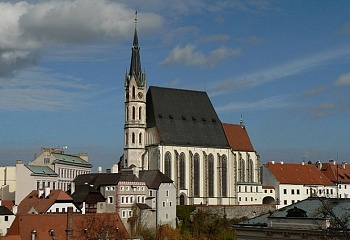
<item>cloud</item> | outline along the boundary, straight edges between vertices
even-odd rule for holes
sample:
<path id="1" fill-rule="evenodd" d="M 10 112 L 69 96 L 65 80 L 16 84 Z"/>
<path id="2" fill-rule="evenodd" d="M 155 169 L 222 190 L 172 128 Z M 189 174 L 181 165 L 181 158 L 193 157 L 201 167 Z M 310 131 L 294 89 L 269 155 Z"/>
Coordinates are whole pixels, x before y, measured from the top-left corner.
<path id="1" fill-rule="evenodd" d="M 91 43 L 102 39 L 115 40 L 129 38 L 132 33 L 134 24 L 134 10 L 123 4 L 105 0 L 98 1 L 92 0 L 76 0 L 70 1 L 67 0 L 63 1 L 38 1 L 28 2 L 24 1 L 18 2 L 0 2 L 1 19 L 0 24 L 0 77 L 12 76 L 17 71 L 36 64 L 40 55 L 38 53 L 49 48 L 70 44 Z M 161 27 L 163 20 L 159 15 L 153 13 L 141 12 L 137 15 L 143 20 L 139 24 L 143 31 L 150 32 Z"/>
<path id="2" fill-rule="evenodd" d="M 340 28 L 336 33 L 338 34 L 336 35 L 342 35 L 349 34 L 350 32 L 350 22 L 347 23 Z"/>
<path id="3" fill-rule="evenodd" d="M 310 107 L 309 112 L 310 110 L 310 116 L 313 118 L 319 118 L 324 117 L 330 115 L 337 109 L 337 105 L 333 103 L 324 103 L 322 104 Z"/>
<path id="4" fill-rule="evenodd" d="M 165 60 L 161 62 L 161 64 L 168 65 L 178 63 L 182 63 L 187 65 L 206 66 L 210 65 L 214 65 L 218 62 L 232 56 L 236 56 L 240 54 L 240 49 L 234 49 L 222 47 L 215 49 L 206 55 L 199 51 L 195 51 L 195 46 L 191 44 L 188 44 L 184 47 L 176 46 L 169 54 Z"/>
<path id="5" fill-rule="evenodd" d="M 305 92 L 304 91 L 304 95 L 310 97 L 318 95 L 324 91 L 325 90 L 325 86 L 321 86 L 319 87 L 318 87 L 308 90 Z"/>
<path id="6" fill-rule="evenodd" d="M 221 82 L 217 85 L 211 87 L 211 91 L 212 95 L 221 95 L 225 94 L 230 93 L 233 88 L 251 87 L 255 87 L 264 84 L 291 76 L 300 74 L 304 72 L 313 70 L 333 60 L 339 59 L 350 56 L 350 46 L 348 45 L 340 48 L 322 52 L 311 56 L 309 56 L 292 61 L 255 72 L 240 76 Z"/>
<path id="7" fill-rule="evenodd" d="M 23 110 L 36 110 L 49 111 L 73 109 L 83 105 L 87 102 L 87 92 L 94 87 L 90 84 L 84 84 L 82 80 L 78 78 L 50 71 L 46 69 L 38 68 L 33 68 L 30 70 L 25 70 L 20 73 L 13 79 L 0 79 L 0 110 L 22 111 Z"/>
<path id="8" fill-rule="evenodd" d="M 241 38 L 236 41 L 246 44 L 253 45 L 261 45 L 263 42 L 263 40 L 255 36 L 251 36 L 247 38 Z"/>
<path id="9" fill-rule="evenodd" d="M 232 102 L 224 106 L 220 106 L 216 108 L 218 112 L 228 112 L 246 110 L 258 110 L 273 109 L 286 107 L 290 105 L 286 100 L 288 96 L 289 95 L 278 95 L 276 96 L 270 97 L 254 102 Z"/>
<path id="10" fill-rule="evenodd" d="M 224 42 L 228 41 L 230 37 L 228 36 L 230 35 L 224 34 L 217 34 L 215 35 L 210 35 L 202 38 L 202 41 L 205 42 Z"/>
<path id="11" fill-rule="evenodd" d="M 339 78 L 338 77 L 334 83 L 335 85 L 340 86 L 349 86 L 350 88 L 350 71 L 349 73 L 341 75 Z"/>

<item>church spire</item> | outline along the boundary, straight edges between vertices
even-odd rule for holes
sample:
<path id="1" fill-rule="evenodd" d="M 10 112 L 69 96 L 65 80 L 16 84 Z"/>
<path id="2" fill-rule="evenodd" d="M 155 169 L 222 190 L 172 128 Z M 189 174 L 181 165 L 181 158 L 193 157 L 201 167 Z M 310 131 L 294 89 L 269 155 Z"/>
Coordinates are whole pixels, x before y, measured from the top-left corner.
<path id="1" fill-rule="evenodd" d="M 132 49 L 132 53 L 130 67 L 129 75 L 130 77 L 134 76 L 136 80 L 138 86 L 142 87 L 143 85 L 144 87 L 144 78 L 141 69 L 141 63 L 139 51 L 140 49 L 138 41 L 137 28 L 137 10 L 135 13 L 135 26 L 133 44 Z"/>

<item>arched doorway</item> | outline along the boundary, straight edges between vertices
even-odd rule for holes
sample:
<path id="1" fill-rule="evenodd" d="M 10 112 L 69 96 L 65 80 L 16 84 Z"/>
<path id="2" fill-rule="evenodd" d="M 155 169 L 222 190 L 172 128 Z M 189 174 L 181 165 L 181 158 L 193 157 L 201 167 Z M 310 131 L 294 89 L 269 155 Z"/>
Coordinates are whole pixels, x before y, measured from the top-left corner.
<path id="1" fill-rule="evenodd" d="M 180 205 L 185 205 L 185 196 L 184 195 L 180 195 Z"/>
<path id="2" fill-rule="evenodd" d="M 263 199 L 263 204 L 275 204 L 275 199 L 273 197 L 269 196 L 265 197 Z"/>

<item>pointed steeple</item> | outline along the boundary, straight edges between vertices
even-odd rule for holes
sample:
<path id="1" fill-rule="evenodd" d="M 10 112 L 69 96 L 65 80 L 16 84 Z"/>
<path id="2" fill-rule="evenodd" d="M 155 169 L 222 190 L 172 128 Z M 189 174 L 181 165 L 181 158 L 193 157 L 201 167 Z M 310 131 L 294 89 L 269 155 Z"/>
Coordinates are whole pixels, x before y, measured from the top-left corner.
<path id="1" fill-rule="evenodd" d="M 132 53 L 130 67 L 129 75 L 130 77 L 134 76 L 136 80 L 138 86 L 142 87 L 143 85 L 144 87 L 144 74 L 142 74 L 141 67 L 141 63 L 139 51 L 140 49 L 138 41 L 137 28 L 137 12 L 135 12 L 135 27 L 133 43 L 132 49 Z"/>

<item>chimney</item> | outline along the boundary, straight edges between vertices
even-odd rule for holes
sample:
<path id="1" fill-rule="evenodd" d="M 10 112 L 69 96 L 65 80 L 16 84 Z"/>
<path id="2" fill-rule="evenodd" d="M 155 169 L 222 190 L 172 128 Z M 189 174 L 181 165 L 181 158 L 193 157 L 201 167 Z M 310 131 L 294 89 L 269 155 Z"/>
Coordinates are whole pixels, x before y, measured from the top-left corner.
<path id="1" fill-rule="evenodd" d="M 50 193 L 50 187 L 45 187 L 44 193 L 44 197 L 47 198 L 48 198 L 48 197 Z"/>
<path id="2" fill-rule="evenodd" d="M 23 161 L 21 160 L 16 160 L 16 164 L 23 164 Z"/>
<path id="3" fill-rule="evenodd" d="M 97 172 L 100 173 L 102 173 L 102 166 L 98 166 Z"/>
<path id="4" fill-rule="evenodd" d="M 118 168 L 118 164 L 113 164 L 112 169 L 111 168 L 112 173 L 118 173 L 119 172 Z"/>
<path id="5" fill-rule="evenodd" d="M 73 209 L 72 207 L 68 207 L 67 212 L 67 223 L 66 236 L 66 240 L 71 240 L 72 238 L 72 221 L 73 223 L 72 217 L 73 213 Z"/>
<path id="6" fill-rule="evenodd" d="M 38 191 L 38 198 L 40 198 L 44 197 L 44 189 L 40 189 L 36 190 Z"/>
<path id="7" fill-rule="evenodd" d="M 334 164 L 332 165 L 336 165 L 336 161 L 332 159 L 328 161 L 330 162 L 328 163 Z"/>

